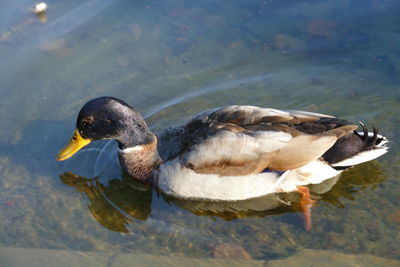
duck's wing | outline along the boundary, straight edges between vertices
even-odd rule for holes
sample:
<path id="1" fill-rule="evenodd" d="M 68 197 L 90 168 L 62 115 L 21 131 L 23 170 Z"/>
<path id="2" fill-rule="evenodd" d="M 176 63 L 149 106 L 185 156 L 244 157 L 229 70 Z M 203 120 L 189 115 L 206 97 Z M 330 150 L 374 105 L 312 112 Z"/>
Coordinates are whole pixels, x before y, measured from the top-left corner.
<path id="1" fill-rule="evenodd" d="M 358 127 L 350 123 L 327 115 L 298 111 L 282 111 L 274 109 L 267 109 L 249 106 L 231 106 L 225 108 L 209 111 L 199 115 L 185 126 L 184 136 L 181 136 L 182 142 L 177 154 L 182 160 L 184 165 L 198 173 L 212 173 L 222 175 L 244 175 L 261 172 L 267 169 L 274 171 L 284 171 L 298 168 L 318 159 L 342 136 L 352 132 Z"/>

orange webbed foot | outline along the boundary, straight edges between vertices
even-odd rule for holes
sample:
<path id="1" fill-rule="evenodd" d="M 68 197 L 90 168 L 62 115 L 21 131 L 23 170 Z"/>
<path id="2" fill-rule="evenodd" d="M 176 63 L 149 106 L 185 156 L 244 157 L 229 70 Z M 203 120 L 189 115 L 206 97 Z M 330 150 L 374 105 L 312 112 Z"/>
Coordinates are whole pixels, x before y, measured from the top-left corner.
<path id="1" fill-rule="evenodd" d="M 315 201 L 311 199 L 311 197 L 310 192 L 308 188 L 304 186 L 298 186 L 297 188 L 297 192 L 301 194 L 300 205 L 302 212 L 303 212 L 305 229 L 308 231 L 312 230 L 311 229 L 312 222 L 311 217 L 311 209 L 314 205 Z"/>

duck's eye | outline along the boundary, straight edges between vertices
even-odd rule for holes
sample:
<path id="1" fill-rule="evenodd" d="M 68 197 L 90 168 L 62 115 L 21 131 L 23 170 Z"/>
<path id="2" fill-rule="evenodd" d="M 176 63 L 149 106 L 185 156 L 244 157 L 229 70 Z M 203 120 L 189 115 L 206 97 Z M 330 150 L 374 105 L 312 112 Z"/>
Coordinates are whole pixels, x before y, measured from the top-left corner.
<path id="1" fill-rule="evenodd" d="M 90 124 L 94 122 L 94 117 L 92 116 L 87 116 L 89 117 L 84 117 L 86 118 L 82 119 L 82 121 L 85 125 Z"/>

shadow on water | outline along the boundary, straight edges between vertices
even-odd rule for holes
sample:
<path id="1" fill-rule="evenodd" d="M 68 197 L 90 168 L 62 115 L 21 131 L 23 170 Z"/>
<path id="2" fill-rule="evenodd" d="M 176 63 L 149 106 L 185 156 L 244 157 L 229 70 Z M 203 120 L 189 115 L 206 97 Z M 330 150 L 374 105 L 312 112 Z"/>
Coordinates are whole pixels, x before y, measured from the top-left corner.
<path id="1" fill-rule="evenodd" d="M 109 230 L 125 233 L 129 232 L 125 225 L 132 222 L 133 218 L 141 220 L 146 220 L 151 213 L 152 191 L 150 187 L 135 181 L 128 177 L 123 176 L 122 180 L 118 179 L 114 179 L 109 182 L 108 186 L 104 186 L 97 178 L 88 179 L 74 174 L 69 171 L 60 175 L 61 181 L 65 184 L 73 187 L 85 194 L 89 201 L 88 206 L 89 211 L 98 222 Z"/>
<path id="2" fill-rule="evenodd" d="M 152 213 L 157 213 L 157 208 L 152 211 L 152 202 L 162 200 L 173 205 L 199 216 L 218 217 L 224 220 L 232 220 L 244 218 L 258 217 L 258 218 L 283 214 L 300 212 L 299 202 L 300 198 L 298 193 L 275 194 L 243 201 L 225 202 L 216 202 L 193 200 L 186 200 L 170 197 L 163 194 L 158 194 L 157 200 L 153 199 L 153 190 L 151 186 L 142 183 L 124 174 L 119 178 L 110 178 L 107 184 L 100 182 L 99 177 L 91 178 L 86 178 L 70 172 L 66 172 L 60 175 L 60 180 L 65 184 L 75 188 L 86 196 L 88 200 L 88 208 L 93 217 L 102 225 L 109 230 L 125 233 L 129 232 L 129 224 L 136 220 L 146 220 Z M 345 208 L 340 198 L 346 198 L 352 200 L 356 199 L 358 193 L 370 187 L 374 187 L 385 180 L 385 176 L 378 162 L 372 161 L 355 167 L 343 173 L 340 177 L 336 177 L 317 185 L 310 185 L 313 198 L 329 203 L 340 208 Z"/>

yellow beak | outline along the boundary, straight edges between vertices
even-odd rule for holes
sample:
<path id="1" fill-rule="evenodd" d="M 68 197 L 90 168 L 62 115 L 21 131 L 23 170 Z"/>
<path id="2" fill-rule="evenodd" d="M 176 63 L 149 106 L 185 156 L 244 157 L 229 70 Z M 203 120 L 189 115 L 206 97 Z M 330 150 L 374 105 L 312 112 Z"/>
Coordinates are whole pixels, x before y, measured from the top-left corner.
<path id="1" fill-rule="evenodd" d="M 74 130 L 73 136 L 67 145 L 62 149 L 60 151 L 57 156 L 57 161 L 62 161 L 67 159 L 71 157 L 78 151 L 85 146 L 91 142 L 91 140 L 90 139 L 86 139 L 82 137 L 77 129 Z"/>

